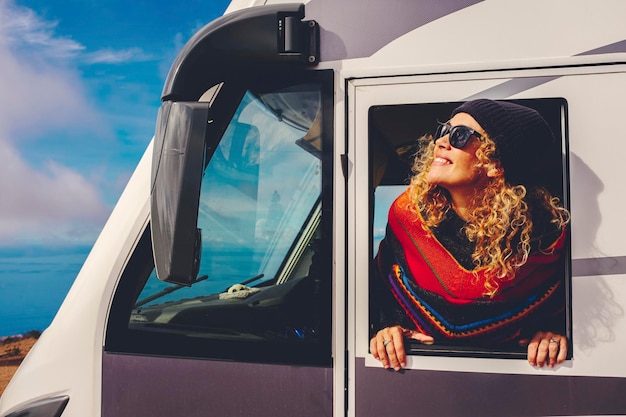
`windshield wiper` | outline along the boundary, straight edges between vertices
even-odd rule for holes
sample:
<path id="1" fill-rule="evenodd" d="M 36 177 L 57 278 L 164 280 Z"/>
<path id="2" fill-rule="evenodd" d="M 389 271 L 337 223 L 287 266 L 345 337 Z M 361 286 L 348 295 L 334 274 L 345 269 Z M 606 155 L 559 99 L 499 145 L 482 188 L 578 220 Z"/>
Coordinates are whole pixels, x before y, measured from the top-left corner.
<path id="1" fill-rule="evenodd" d="M 137 308 L 164 296 L 180 289 L 190 287 L 182 285 L 176 284 L 164 289 L 154 294 L 136 302 L 132 308 Z M 208 278 L 208 274 L 197 278 L 191 285 L 195 284 Z"/>

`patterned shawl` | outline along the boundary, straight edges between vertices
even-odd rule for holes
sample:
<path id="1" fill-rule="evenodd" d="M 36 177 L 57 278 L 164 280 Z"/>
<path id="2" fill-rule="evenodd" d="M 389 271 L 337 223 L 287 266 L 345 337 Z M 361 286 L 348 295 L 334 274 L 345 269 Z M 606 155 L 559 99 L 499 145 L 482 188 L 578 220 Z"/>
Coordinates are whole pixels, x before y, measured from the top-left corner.
<path id="1" fill-rule="evenodd" d="M 417 330 L 434 337 L 435 341 L 458 342 L 493 345 L 531 336 L 538 330 L 563 332 L 565 326 L 564 311 L 565 306 L 563 249 L 566 241 L 566 232 L 562 230 L 559 237 L 546 249 L 531 253 L 527 261 L 517 272 L 513 279 L 501 281 L 498 292 L 492 297 L 485 296 L 485 279 L 484 268 L 469 270 L 463 267 L 430 231 L 424 230 L 422 217 L 417 213 L 407 210 L 408 197 L 405 192 L 393 204 L 389 212 L 386 238 L 381 243 L 377 259 L 379 272 L 390 292 Z"/>

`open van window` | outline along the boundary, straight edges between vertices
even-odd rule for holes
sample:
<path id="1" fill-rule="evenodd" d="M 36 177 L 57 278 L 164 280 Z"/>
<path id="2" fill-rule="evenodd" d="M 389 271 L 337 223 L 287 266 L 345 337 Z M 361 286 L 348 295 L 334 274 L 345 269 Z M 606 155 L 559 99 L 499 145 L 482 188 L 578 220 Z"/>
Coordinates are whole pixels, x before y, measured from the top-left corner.
<path id="1" fill-rule="evenodd" d="M 422 287 L 425 281 L 412 275 L 418 269 L 401 238 L 392 237 L 393 244 L 386 243 L 386 250 L 393 253 L 380 261 L 379 249 L 387 234 L 392 233 L 388 227 L 388 214 L 395 200 L 406 191 L 414 172 L 414 160 L 428 142 L 433 142 L 436 129 L 448 121 L 452 113 L 462 102 L 445 103 L 370 106 L 369 113 L 371 257 L 369 301 L 369 332 L 372 336 L 379 330 L 394 323 L 411 330 L 417 329 L 428 335 L 428 325 L 441 329 L 441 333 L 431 345 L 405 338 L 406 354 L 508 358 L 526 358 L 528 341 L 521 335 L 515 338 L 507 336 L 505 341 L 496 343 L 486 342 L 487 338 L 472 337 L 474 331 L 482 336 L 492 331 L 493 339 L 500 339 L 495 330 L 502 323 L 511 322 L 505 301 L 489 303 L 490 297 L 486 295 L 484 301 L 472 300 L 493 309 L 493 317 L 484 317 L 470 308 L 462 307 L 450 314 L 453 308 L 444 307 L 446 296 L 435 295 Z M 536 110 L 547 121 L 555 140 L 539 151 L 545 156 L 539 167 L 542 187 L 559 200 L 561 206 L 569 210 L 567 157 L 568 153 L 566 131 L 567 103 L 563 98 L 508 100 Z M 543 317 L 531 309 L 543 312 L 531 298 L 520 303 L 518 316 L 536 314 L 536 321 L 546 321 L 562 330 L 569 342 L 568 358 L 572 358 L 571 343 L 571 254 L 567 235 L 562 255 L 555 270 L 559 277 L 558 305 Z M 446 271 L 445 259 L 429 259 L 420 241 L 413 234 L 411 243 L 424 258 L 426 267 L 439 282 L 443 290 L 460 305 L 472 303 L 468 300 L 462 301 L 441 277 L 441 273 Z M 458 255 L 470 256 L 473 252 L 469 249 L 446 249 L 445 244 L 451 241 L 440 231 L 431 235 L 459 265 Z M 383 262 L 392 262 L 397 279 L 388 278 Z M 411 311 L 421 311 L 428 317 L 421 322 L 418 314 Z M 465 233 L 461 224 L 457 230 L 461 234 Z M 461 265 L 471 271 L 472 266 Z"/>
<path id="2" fill-rule="evenodd" d="M 206 138 L 207 158 L 200 190 L 197 227 L 201 237 L 201 252 L 197 279 L 189 287 L 160 281 L 153 272 L 137 284 L 134 300 L 114 303 L 115 307 L 126 311 L 125 321 L 119 320 L 119 333 L 110 329 L 107 344 L 111 351 L 130 351 L 268 362 L 307 364 L 327 364 L 330 360 L 331 217 L 323 214 L 331 211 L 330 135 L 326 134 L 332 109 L 327 98 L 327 79 L 318 74 L 309 79 L 257 90 L 252 86 L 244 91 L 222 135 L 218 138 Z"/>

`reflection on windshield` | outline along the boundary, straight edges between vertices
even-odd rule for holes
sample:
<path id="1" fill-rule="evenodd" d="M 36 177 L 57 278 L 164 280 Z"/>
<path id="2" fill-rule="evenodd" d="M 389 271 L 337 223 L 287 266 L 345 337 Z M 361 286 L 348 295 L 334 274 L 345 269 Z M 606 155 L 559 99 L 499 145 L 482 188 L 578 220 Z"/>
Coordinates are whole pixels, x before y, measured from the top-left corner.
<path id="1" fill-rule="evenodd" d="M 296 145 L 296 141 L 306 134 L 301 127 L 284 121 L 289 120 L 278 116 L 263 103 L 248 92 L 207 168 L 201 194 L 199 222 L 203 232 L 203 254 L 200 274 L 208 274 L 215 282 L 222 281 L 229 283 L 263 273 L 268 280 L 273 278 L 320 194 L 320 160 Z M 293 96 L 299 93 L 285 93 Z"/>

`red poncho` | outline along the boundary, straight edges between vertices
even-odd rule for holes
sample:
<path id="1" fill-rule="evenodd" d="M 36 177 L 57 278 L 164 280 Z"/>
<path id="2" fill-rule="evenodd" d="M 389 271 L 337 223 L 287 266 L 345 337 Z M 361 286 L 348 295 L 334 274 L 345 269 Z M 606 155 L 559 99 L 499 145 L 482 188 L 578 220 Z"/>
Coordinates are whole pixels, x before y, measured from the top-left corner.
<path id="1" fill-rule="evenodd" d="M 408 210 L 408 197 L 405 192 L 393 204 L 389 212 L 387 234 L 381 245 L 377 256 L 379 272 L 390 292 L 417 330 L 434 337 L 436 342 L 443 341 L 451 342 L 462 341 L 480 345 L 502 343 L 533 335 L 538 330 L 563 332 L 565 325 L 564 307 L 565 303 L 563 250 L 567 239 L 564 228 L 557 239 L 548 248 L 530 253 L 526 263 L 518 269 L 513 279 L 500 281 L 497 293 L 492 297 L 485 296 L 485 279 L 484 268 L 469 270 L 462 266 L 432 233 L 424 229 L 421 214 Z"/>

